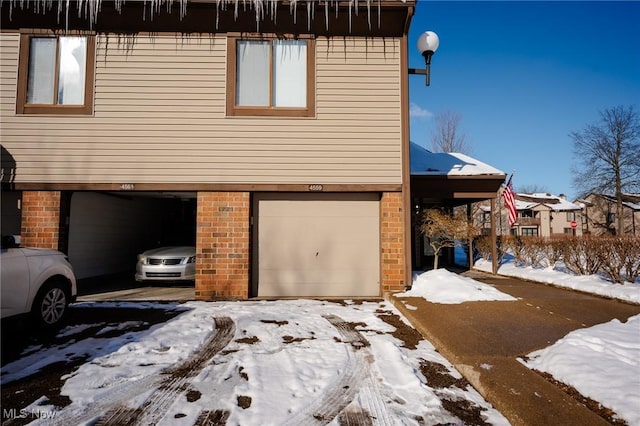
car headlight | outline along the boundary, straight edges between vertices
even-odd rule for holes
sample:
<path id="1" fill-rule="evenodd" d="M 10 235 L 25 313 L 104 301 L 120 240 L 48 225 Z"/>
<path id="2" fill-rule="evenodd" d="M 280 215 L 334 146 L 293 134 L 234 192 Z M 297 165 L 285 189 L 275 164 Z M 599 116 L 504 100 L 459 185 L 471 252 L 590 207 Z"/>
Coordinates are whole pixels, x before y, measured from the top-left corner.
<path id="1" fill-rule="evenodd" d="M 136 257 L 138 258 L 138 262 L 142 263 L 142 264 L 146 263 L 146 256 L 145 256 L 141 254 L 140 254 Z"/>
<path id="2" fill-rule="evenodd" d="M 189 257 L 187 261 L 187 263 L 195 263 L 196 261 L 196 257 L 195 255 L 190 257 Z"/>

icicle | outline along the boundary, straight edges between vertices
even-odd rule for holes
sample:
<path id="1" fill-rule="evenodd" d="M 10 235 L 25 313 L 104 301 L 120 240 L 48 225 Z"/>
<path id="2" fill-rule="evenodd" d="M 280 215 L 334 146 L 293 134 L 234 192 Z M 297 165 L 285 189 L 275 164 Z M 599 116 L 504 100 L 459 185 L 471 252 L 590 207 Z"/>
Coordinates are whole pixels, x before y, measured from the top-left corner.
<path id="1" fill-rule="evenodd" d="M 378 0 L 378 29 L 382 28 L 381 27 L 381 0 Z"/>
<path id="2" fill-rule="evenodd" d="M 262 5 L 262 1 L 260 0 L 254 0 L 253 6 L 255 10 L 256 18 L 256 32 L 259 32 L 259 28 L 261 20 L 264 18 L 263 10 Z"/>
<path id="3" fill-rule="evenodd" d="M 367 0 L 367 13 L 368 27 L 370 31 L 371 29 L 371 15 L 370 0 Z"/>
<path id="4" fill-rule="evenodd" d="M 352 29 L 352 12 L 353 0 L 350 0 L 349 3 L 349 9 L 348 7 L 349 13 L 349 32 L 351 35 Z"/>
<path id="5" fill-rule="evenodd" d="M 293 12 L 294 22 L 294 26 L 297 22 L 297 0 L 291 0 L 290 6 L 290 10 L 291 12 L 291 7 L 293 7 Z"/>
<path id="6" fill-rule="evenodd" d="M 307 0 L 306 4 L 307 8 L 307 20 L 308 24 L 307 27 L 307 31 L 311 32 L 310 31 L 311 27 L 312 11 L 313 7 L 309 0 Z"/>
<path id="7" fill-rule="evenodd" d="M 325 3 L 325 28 L 327 32 L 329 28 L 329 17 L 328 19 L 329 11 L 329 4 L 328 0 L 326 0 Z"/>
<path id="8" fill-rule="evenodd" d="M 216 18 L 215 29 L 218 30 L 219 28 L 219 11 L 220 1 L 222 0 L 216 0 Z"/>
<path id="9" fill-rule="evenodd" d="M 181 19 L 182 19 L 186 16 L 187 6 L 187 0 L 181 0 Z"/>
<path id="10" fill-rule="evenodd" d="M 278 5 L 277 0 L 271 0 L 271 3 L 272 19 L 275 25 L 276 23 L 277 25 L 277 7 Z"/>

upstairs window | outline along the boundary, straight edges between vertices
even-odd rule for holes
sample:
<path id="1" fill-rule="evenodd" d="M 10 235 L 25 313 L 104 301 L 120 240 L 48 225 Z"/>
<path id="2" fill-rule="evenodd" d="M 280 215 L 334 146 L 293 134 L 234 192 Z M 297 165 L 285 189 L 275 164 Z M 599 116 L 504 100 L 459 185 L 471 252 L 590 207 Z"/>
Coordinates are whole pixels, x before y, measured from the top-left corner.
<path id="1" fill-rule="evenodd" d="M 519 211 L 518 212 L 518 217 L 525 218 L 534 218 L 535 216 L 535 215 L 534 211 L 530 210 L 521 210 Z"/>
<path id="2" fill-rule="evenodd" d="M 22 34 L 21 38 L 17 104 L 17 114 L 91 114 L 93 105 L 93 93 L 95 46 L 94 36 L 72 35 L 59 36 L 33 35 Z"/>
<path id="3" fill-rule="evenodd" d="M 227 114 L 233 116 L 281 116 L 308 117 L 315 115 L 315 48 L 313 40 L 303 39 L 242 39 L 230 37 L 228 44 L 228 71 Z"/>

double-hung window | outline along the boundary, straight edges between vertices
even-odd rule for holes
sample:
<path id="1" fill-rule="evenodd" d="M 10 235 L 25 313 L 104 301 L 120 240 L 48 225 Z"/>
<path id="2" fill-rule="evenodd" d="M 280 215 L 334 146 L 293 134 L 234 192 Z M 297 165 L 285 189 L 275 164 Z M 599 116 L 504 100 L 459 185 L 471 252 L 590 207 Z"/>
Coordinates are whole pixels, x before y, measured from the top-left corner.
<path id="1" fill-rule="evenodd" d="M 283 116 L 308 117 L 315 115 L 315 47 L 312 39 L 261 39 L 229 37 L 228 46 L 228 70 L 227 115 L 256 116 Z"/>
<path id="2" fill-rule="evenodd" d="M 32 34 L 22 34 L 21 38 L 17 102 L 17 114 L 91 114 L 93 109 L 93 93 L 95 46 L 94 36 L 78 35 L 62 35 L 56 36 Z"/>

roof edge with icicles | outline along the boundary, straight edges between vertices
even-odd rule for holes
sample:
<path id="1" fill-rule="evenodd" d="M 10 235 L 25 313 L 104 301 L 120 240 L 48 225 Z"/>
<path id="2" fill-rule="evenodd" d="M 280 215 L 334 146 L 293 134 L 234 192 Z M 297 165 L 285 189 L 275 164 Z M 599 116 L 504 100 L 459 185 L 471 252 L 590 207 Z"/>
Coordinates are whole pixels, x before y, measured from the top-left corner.
<path id="1" fill-rule="evenodd" d="M 352 14 L 358 15 L 359 8 L 362 4 L 366 5 L 369 29 L 371 29 L 371 9 L 372 5 L 378 9 L 378 28 L 380 28 L 380 10 L 382 0 L 228 0 L 211 0 L 216 6 L 216 12 L 228 10 L 233 7 L 234 16 L 237 20 L 240 7 L 254 11 L 255 13 L 257 31 L 259 31 L 260 23 L 267 19 L 275 22 L 278 6 L 288 4 L 290 12 L 295 18 L 298 4 L 304 4 L 307 9 L 307 15 L 308 29 L 315 16 L 315 10 L 314 3 L 323 6 L 325 10 L 325 28 L 329 29 L 329 15 L 330 9 L 334 9 L 337 17 L 339 5 L 348 4 L 349 22 L 349 29 L 351 33 L 351 20 Z M 79 18 L 88 20 L 91 29 L 96 24 L 103 0 L 0 0 L 0 6 L 4 3 L 9 3 L 9 13 L 10 19 L 15 6 L 24 9 L 32 8 L 35 13 L 44 13 L 52 10 L 55 4 L 57 5 L 58 21 L 63 13 L 68 16 L 72 4 L 76 5 L 77 13 Z M 133 3 L 143 3 L 145 11 L 149 5 L 150 19 L 155 15 L 159 14 L 163 7 L 169 12 L 173 10 L 174 4 L 178 4 L 181 20 L 187 15 L 187 4 L 194 0 L 105 0 L 112 1 L 118 13 L 122 12 L 122 7 L 126 2 Z M 408 0 L 394 0 L 400 3 L 406 3 Z M 216 16 L 216 31 L 220 25 Z M 384 0 L 387 4 L 390 0 Z"/>

